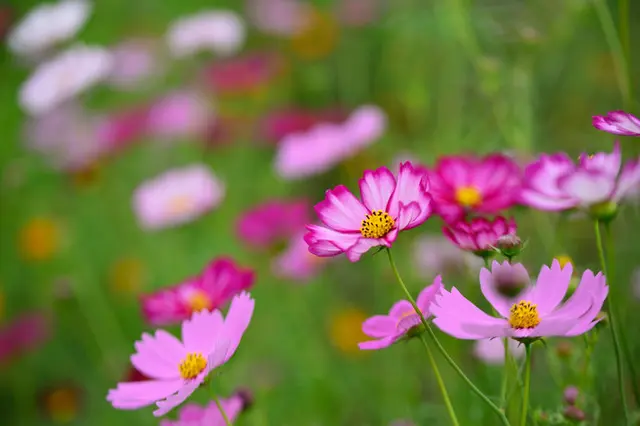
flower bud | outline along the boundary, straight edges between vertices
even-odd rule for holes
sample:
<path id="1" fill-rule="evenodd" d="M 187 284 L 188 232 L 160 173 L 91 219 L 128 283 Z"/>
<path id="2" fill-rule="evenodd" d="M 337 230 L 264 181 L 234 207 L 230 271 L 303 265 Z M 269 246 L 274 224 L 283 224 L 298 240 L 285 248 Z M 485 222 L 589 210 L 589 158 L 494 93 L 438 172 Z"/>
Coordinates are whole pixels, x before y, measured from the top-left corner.
<path id="1" fill-rule="evenodd" d="M 565 407 L 563 414 L 566 419 L 571 420 L 578 422 L 583 421 L 586 419 L 585 413 L 581 410 L 575 406 L 572 405 L 570 406 Z"/>
<path id="2" fill-rule="evenodd" d="M 496 247 L 501 254 L 507 258 L 510 259 L 520 254 L 523 248 L 523 245 L 521 240 L 517 235 L 513 234 L 509 234 L 501 236 L 497 241 Z"/>
<path id="3" fill-rule="evenodd" d="M 603 223 L 608 223 L 612 221 L 616 216 L 618 211 L 618 205 L 614 202 L 608 201 L 596 204 L 590 207 L 589 212 L 592 218 L 597 220 Z"/>
<path id="4" fill-rule="evenodd" d="M 575 405 L 579 395 L 579 390 L 577 387 L 573 386 L 569 386 L 567 387 L 566 387 L 563 393 L 563 398 L 565 403 L 572 406 Z"/>
<path id="5" fill-rule="evenodd" d="M 492 273 L 495 287 L 499 293 L 506 297 L 511 298 L 516 296 L 526 287 L 530 284 L 530 279 L 526 271 L 522 268 L 501 268 L 499 269 L 495 269 Z"/>
<path id="6" fill-rule="evenodd" d="M 253 392 L 250 390 L 246 388 L 241 388 L 236 391 L 236 396 L 238 396 L 242 401 L 242 409 L 241 409 L 243 412 L 249 409 L 254 403 L 254 399 Z"/>

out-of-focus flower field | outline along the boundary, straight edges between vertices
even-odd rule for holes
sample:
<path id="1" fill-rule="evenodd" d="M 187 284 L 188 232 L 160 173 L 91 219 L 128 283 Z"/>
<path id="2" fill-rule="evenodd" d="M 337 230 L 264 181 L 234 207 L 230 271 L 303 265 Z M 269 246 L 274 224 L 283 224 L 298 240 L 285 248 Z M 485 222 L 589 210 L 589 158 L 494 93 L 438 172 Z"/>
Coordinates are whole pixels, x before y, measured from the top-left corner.
<path id="1" fill-rule="evenodd" d="M 408 301 L 373 326 L 398 300 L 405 299 L 384 249 L 391 250 L 401 276 L 450 356 L 494 404 L 505 406 L 510 424 L 640 425 L 640 138 L 614 127 L 616 118 L 628 120 L 640 136 L 640 121 L 613 115 L 592 123 L 592 118 L 617 110 L 640 114 L 640 5 L 633 1 L 539 0 L 16 0 L 0 4 L 0 425 L 224 425 L 215 405 L 207 422 L 200 411 L 190 414 L 178 407 L 160 419 L 147 406 L 175 392 L 118 387 L 119 382 L 166 378 L 161 364 L 172 357 L 169 342 L 146 364 L 156 328 L 180 337 L 181 323 L 220 308 L 236 326 L 225 345 L 243 336 L 235 354 L 187 402 L 207 405 L 214 394 L 237 426 L 450 425 L 452 421 L 421 340 L 410 337 L 425 331 Z M 489 320 L 478 319 L 475 335 L 457 323 L 475 311 L 446 308 L 453 286 L 487 313 L 505 311 L 479 286 L 484 255 L 486 262 L 503 235 L 518 236 L 525 246 L 514 261 L 523 263 L 534 281 L 543 265 L 574 265 L 557 302 L 576 288 L 584 270 L 602 271 L 593 219 L 602 220 L 610 274 L 607 274 L 609 303 L 616 303 L 624 383 L 618 377 L 610 320 L 601 321 L 588 333 L 568 326 L 532 345 L 529 415 L 520 424 L 522 379 L 515 379 L 531 342 L 519 334 L 507 344 L 514 369 L 506 387 L 503 384 L 505 352 L 500 338 L 508 335 L 478 332 Z M 501 425 L 494 414 L 429 343 L 460 425 Z M 167 371 L 198 381 L 202 367 L 195 358 Z M 588 328 L 608 294 L 596 276 Z M 536 317 L 513 317 L 507 323 L 518 331 L 534 329 L 541 320 Z M 620 165 L 611 172 L 604 151 L 631 163 L 617 178 Z M 544 153 L 567 153 L 540 171 L 535 161 Z M 445 289 L 434 306 L 426 302 L 439 274 Z M 580 159 L 583 168 L 555 182 L 568 161 Z M 363 203 L 353 202 L 346 189 L 358 196 L 363 187 Z M 471 225 L 459 222 L 471 216 L 486 216 Z M 252 318 L 243 335 L 241 314 Z M 625 424 L 622 394 L 630 419 Z M 381 331 L 390 320 L 394 333 Z"/>

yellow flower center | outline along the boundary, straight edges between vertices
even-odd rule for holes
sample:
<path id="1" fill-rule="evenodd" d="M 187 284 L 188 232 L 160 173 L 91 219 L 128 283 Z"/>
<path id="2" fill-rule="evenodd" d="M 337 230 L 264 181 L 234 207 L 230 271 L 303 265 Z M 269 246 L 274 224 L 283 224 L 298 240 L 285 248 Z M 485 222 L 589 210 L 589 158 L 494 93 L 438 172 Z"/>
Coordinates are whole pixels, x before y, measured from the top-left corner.
<path id="1" fill-rule="evenodd" d="M 199 290 L 195 290 L 192 294 L 188 296 L 188 300 L 187 302 L 193 313 L 194 312 L 198 312 L 204 310 L 210 310 L 212 303 L 210 297 L 203 291 Z"/>
<path id="2" fill-rule="evenodd" d="M 526 301 L 520 301 L 512 306 L 510 310 L 509 325 L 515 329 L 530 329 L 536 327 L 540 322 L 540 318 L 537 309 L 537 305 Z"/>
<path id="3" fill-rule="evenodd" d="M 57 223 L 52 219 L 45 217 L 41 217 L 30 220 L 20 231 L 20 246 L 23 256 L 29 260 L 46 260 L 52 257 L 56 253 L 59 248 L 60 238 L 60 230 Z"/>
<path id="4" fill-rule="evenodd" d="M 374 210 L 371 214 L 367 214 L 361 225 L 360 231 L 363 237 L 368 238 L 382 238 L 395 227 L 395 222 L 389 214 L 381 210 Z"/>
<path id="5" fill-rule="evenodd" d="M 556 257 L 556 261 L 557 259 L 559 263 L 561 267 L 562 268 L 563 268 L 568 264 L 573 264 L 572 258 L 570 256 L 566 255 L 561 255 Z"/>
<path id="6" fill-rule="evenodd" d="M 474 186 L 463 186 L 456 189 L 455 200 L 461 205 L 467 207 L 474 207 L 480 204 L 482 200 L 482 196 L 478 189 Z"/>
<path id="7" fill-rule="evenodd" d="M 192 199 L 186 195 L 180 194 L 170 199 L 167 207 L 170 213 L 176 215 L 182 214 L 190 210 L 193 204 Z"/>
<path id="8" fill-rule="evenodd" d="M 196 378 L 207 366 L 207 361 L 201 353 L 188 353 L 184 360 L 180 363 L 179 368 L 180 374 L 183 379 L 188 380 Z"/>

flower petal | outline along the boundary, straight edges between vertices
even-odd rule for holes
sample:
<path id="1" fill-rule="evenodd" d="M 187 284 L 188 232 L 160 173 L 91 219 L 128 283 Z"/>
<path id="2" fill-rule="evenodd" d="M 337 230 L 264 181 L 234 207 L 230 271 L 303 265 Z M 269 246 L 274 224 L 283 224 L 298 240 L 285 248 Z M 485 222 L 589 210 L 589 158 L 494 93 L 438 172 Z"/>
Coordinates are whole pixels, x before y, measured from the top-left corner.
<path id="1" fill-rule="evenodd" d="M 385 348 L 391 346 L 395 341 L 397 337 L 395 336 L 390 336 L 378 340 L 374 340 L 362 342 L 358 343 L 358 347 L 362 350 L 377 350 Z"/>
<path id="2" fill-rule="evenodd" d="M 191 352 L 200 353 L 206 356 L 210 353 L 214 346 L 216 340 L 222 331 L 223 323 L 222 313 L 219 310 L 209 311 L 204 310 L 199 312 L 195 312 L 189 320 L 185 320 L 182 324 L 182 336 L 187 352 Z"/>
<path id="3" fill-rule="evenodd" d="M 186 350 L 182 343 L 172 335 L 163 330 L 158 330 L 153 337 L 146 333 L 142 335 L 142 340 L 135 343 L 136 353 L 131 356 L 131 362 L 136 369 L 145 375 L 151 378 L 168 379 L 179 377 L 178 365 L 186 355 Z"/>
<path id="4" fill-rule="evenodd" d="M 327 226 L 337 231 L 348 232 L 359 232 L 362 222 L 369 212 L 361 202 L 343 185 L 339 185 L 332 190 L 326 190 L 326 198 L 315 206 L 314 208 L 321 221 Z"/>
<path id="5" fill-rule="evenodd" d="M 521 299 L 537 304 L 538 313 L 542 318 L 555 310 L 562 301 L 566 294 L 571 280 L 573 269 L 572 265 L 568 262 L 563 269 L 555 258 L 550 269 L 546 265 L 542 267 L 535 284 Z"/>
<path id="6" fill-rule="evenodd" d="M 374 171 L 368 170 L 364 172 L 364 176 L 359 180 L 359 184 L 362 200 L 367 209 L 371 211 L 377 210 L 386 211 L 389 200 L 395 189 L 396 183 L 395 178 L 389 169 L 385 167 L 381 167 Z"/>
<path id="7" fill-rule="evenodd" d="M 202 380 L 194 379 L 187 382 L 175 393 L 167 397 L 163 400 L 158 401 L 156 404 L 158 408 L 153 413 L 154 416 L 159 417 L 164 415 L 183 402 L 202 384 Z"/>
<path id="8" fill-rule="evenodd" d="M 560 189 L 564 191 L 567 195 L 576 200 L 581 204 L 587 206 L 608 200 L 613 194 L 616 183 L 616 177 L 594 170 L 590 170 L 580 169 L 559 179 L 558 183 Z"/>
<path id="9" fill-rule="evenodd" d="M 396 320 L 389 316 L 380 315 L 376 315 L 367 319 L 362 325 L 362 331 L 370 337 L 379 338 L 385 337 L 395 333 L 396 329 Z"/>
<path id="10" fill-rule="evenodd" d="M 229 345 L 225 361 L 231 358 L 239 345 L 243 335 L 249 324 L 253 314 L 255 304 L 255 300 L 250 297 L 249 293 L 244 292 L 233 298 L 228 312 L 224 322 L 223 337 L 229 340 Z"/>
<path id="11" fill-rule="evenodd" d="M 432 284 L 424 288 L 420 293 L 417 298 L 416 303 L 418 307 L 422 312 L 425 317 L 430 316 L 430 306 L 434 301 L 436 297 L 444 288 L 441 276 L 439 275 L 434 279 Z"/>

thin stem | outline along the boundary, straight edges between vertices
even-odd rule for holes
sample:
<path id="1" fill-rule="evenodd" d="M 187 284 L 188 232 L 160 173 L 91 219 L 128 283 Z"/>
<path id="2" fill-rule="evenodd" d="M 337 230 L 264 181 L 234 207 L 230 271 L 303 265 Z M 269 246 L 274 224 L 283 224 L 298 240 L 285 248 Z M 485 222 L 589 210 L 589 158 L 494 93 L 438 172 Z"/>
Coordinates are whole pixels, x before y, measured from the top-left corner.
<path id="1" fill-rule="evenodd" d="M 627 425 L 629 422 L 629 414 L 624 383 L 622 360 L 619 338 L 617 332 L 617 326 L 611 295 L 612 291 L 610 291 L 606 300 L 611 333 L 613 342 L 618 382 L 620 395 L 625 418 Z M 608 282 L 609 287 L 611 284 L 604 252 L 604 248 L 600 230 L 600 222 L 596 219 L 594 228 L 595 232 L 598 253 L 602 269 Z"/>
<path id="2" fill-rule="evenodd" d="M 628 67 L 630 67 L 631 62 L 630 53 L 630 40 L 629 17 L 629 0 L 618 0 L 618 9 L 619 25 L 618 29 L 620 42 L 625 60 Z M 627 76 L 629 76 L 629 70 L 627 67 Z"/>
<path id="3" fill-rule="evenodd" d="M 461 369 L 450 356 L 439 341 L 432 329 L 417 306 L 414 299 L 409 292 L 400 275 L 393 259 L 390 249 L 387 249 L 388 258 L 392 269 L 397 279 L 409 301 L 412 305 L 420 317 L 422 322 L 425 327 L 427 332 L 436 345 L 437 348 L 447 362 L 466 383 L 471 389 L 475 393 L 499 416 L 501 421 L 504 426 L 511 426 L 503 411 L 488 398 L 464 373 Z"/>
<path id="4" fill-rule="evenodd" d="M 441 392 L 450 417 L 453 425 L 459 426 L 459 424 L 445 385 L 440 373 L 438 367 L 434 358 L 431 350 L 426 340 L 423 335 L 420 335 L 420 339 L 425 347 L 428 357 L 430 363 L 432 367 L 439 387 Z"/>
<path id="5" fill-rule="evenodd" d="M 509 378 L 510 362 L 510 354 L 508 344 L 508 338 L 503 339 L 504 355 L 504 361 L 503 374 L 501 388 L 501 405 L 506 412 L 507 406 L 507 394 Z"/>
<path id="6" fill-rule="evenodd" d="M 223 408 L 221 403 L 219 399 L 215 393 L 212 393 L 212 397 L 225 422 L 226 426 L 233 426 L 232 422 L 229 419 Z"/>
<path id="7" fill-rule="evenodd" d="M 525 344 L 526 358 L 524 382 L 524 392 L 522 402 L 522 408 L 521 413 L 520 426 L 526 426 L 527 422 L 527 418 L 529 403 L 530 386 L 531 368 L 531 348 L 530 344 Z"/>

